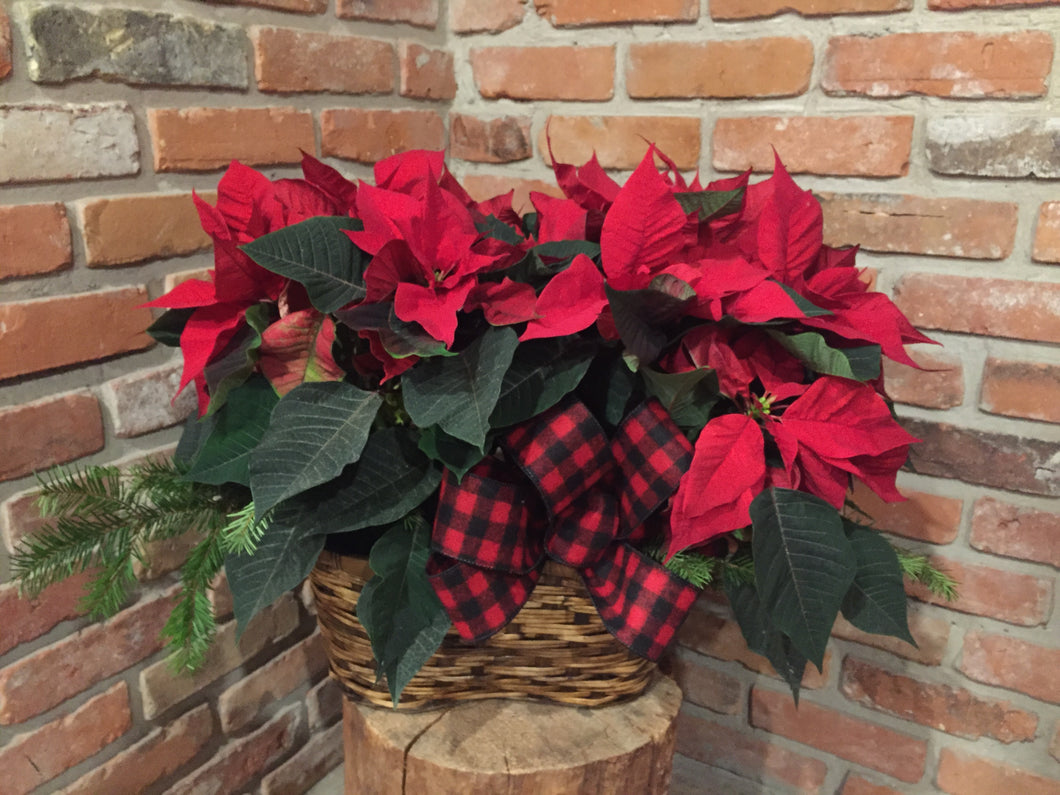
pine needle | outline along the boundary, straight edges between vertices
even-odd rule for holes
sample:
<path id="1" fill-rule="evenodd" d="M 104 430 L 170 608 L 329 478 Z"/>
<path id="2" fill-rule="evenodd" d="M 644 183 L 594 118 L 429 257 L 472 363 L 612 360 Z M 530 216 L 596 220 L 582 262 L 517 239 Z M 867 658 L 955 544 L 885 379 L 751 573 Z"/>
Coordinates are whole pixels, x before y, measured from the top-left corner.
<path id="1" fill-rule="evenodd" d="M 912 553 L 899 547 L 895 546 L 895 551 L 898 557 L 903 574 L 910 579 L 924 585 L 935 595 L 952 602 L 958 598 L 957 587 L 958 583 L 943 570 L 932 563 L 927 556 Z"/>
<path id="2" fill-rule="evenodd" d="M 255 504 L 251 502 L 242 509 L 228 515 L 228 523 L 221 531 L 223 548 L 226 553 L 252 555 L 271 521 L 272 511 L 267 512 L 261 519 L 255 520 Z"/>

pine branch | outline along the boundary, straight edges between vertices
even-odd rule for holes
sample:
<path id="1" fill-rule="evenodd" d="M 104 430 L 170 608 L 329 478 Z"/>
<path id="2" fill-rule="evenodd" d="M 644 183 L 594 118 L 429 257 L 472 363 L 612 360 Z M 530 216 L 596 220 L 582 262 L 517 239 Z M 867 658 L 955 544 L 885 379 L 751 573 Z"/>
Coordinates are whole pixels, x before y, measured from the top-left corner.
<path id="1" fill-rule="evenodd" d="M 202 665 L 216 632 L 216 620 L 208 594 L 212 587 L 212 583 L 223 567 L 224 562 L 223 529 L 214 529 L 193 548 L 181 570 L 181 593 L 162 631 L 162 635 L 168 639 L 169 661 L 171 668 L 177 672 L 192 672 Z"/>
<path id="2" fill-rule="evenodd" d="M 261 519 L 255 520 L 255 504 L 251 502 L 240 510 L 228 515 L 228 522 L 222 530 L 222 545 L 226 553 L 252 555 L 271 521 L 272 511 L 267 512 Z"/>
<path id="3" fill-rule="evenodd" d="M 927 556 L 912 553 L 899 547 L 894 546 L 903 574 L 907 577 L 926 586 L 933 594 L 952 602 L 958 598 L 957 589 L 957 581 L 944 571 L 933 564 Z"/>
<path id="4" fill-rule="evenodd" d="M 685 550 L 678 552 L 669 560 L 665 561 L 665 550 L 662 544 L 653 544 L 644 548 L 644 553 L 658 562 L 662 563 L 666 568 L 682 579 L 696 587 L 702 589 L 707 587 L 713 582 L 719 562 L 716 558 Z"/>

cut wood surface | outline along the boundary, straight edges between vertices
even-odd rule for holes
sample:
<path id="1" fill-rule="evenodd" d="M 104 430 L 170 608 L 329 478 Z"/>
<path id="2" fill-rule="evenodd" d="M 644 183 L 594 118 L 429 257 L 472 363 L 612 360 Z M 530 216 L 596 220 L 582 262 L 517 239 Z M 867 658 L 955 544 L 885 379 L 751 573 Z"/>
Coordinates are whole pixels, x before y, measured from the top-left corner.
<path id="1" fill-rule="evenodd" d="M 674 743 L 674 725 L 682 694 L 673 680 L 660 676 L 643 695 L 627 702 L 594 709 L 525 701 L 484 700 L 421 713 L 398 712 L 345 700 L 344 705 L 346 769 L 346 795 L 597 795 L 604 793 L 636 793 L 640 795 L 664 795 L 669 791 Z"/>

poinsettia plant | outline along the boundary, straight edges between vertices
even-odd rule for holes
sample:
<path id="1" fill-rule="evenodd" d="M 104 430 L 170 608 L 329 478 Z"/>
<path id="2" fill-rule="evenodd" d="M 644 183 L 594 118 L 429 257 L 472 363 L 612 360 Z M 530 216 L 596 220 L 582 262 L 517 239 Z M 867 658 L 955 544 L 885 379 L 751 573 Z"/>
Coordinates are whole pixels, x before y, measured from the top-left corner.
<path id="1" fill-rule="evenodd" d="M 510 194 L 476 202 L 446 168 L 439 152 L 409 152 L 378 163 L 373 184 L 354 182 L 306 155 L 303 179 L 272 179 L 235 162 L 220 181 L 216 206 L 195 198 L 204 228 L 214 240 L 215 265 L 206 278 L 186 280 L 149 305 L 166 309 L 149 332 L 183 352 L 182 388 L 194 388 L 199 400 L 171 464 L 148 463 L 127 479 L 111 467 L 66 474 L 42 482 L 45 507 L 60 517 L 54 529 L 28 539 L 15 571 L 32 590 L 88 565 L 100 567 L 91 605 L 105 612 L 119 605 L 145 541 L 190 530 L 200 535 L 183 573 L 184 592 L 166 628 L 188 666 L 200 659 L 214 625 L 206 595 L 223 566 L 239 626 L 305 578 L 325 547 L 369 555 L 374 575 L 357 607 L 394 698 L 453 625 L 469 641 L 489 636 L 512 618 L 531 594 L 543 558 L 554 557 L 581 570 L 609 630 L 637 652 L 657 659 L 702 586 L 723 587 L 750 647 L 768 658 L 796 693 L 807 661 L 820 667 L 833 623 L 840 612 L 858 628 L 909 640 L 903 573 L 947 592 L 953 584 L 921 557 L 895 549 L 848 500 L 855 478 L 886 501 L 903 499 L 894 482 L 915 440 L 897 423 L 885 396 L 882 357 L 915 366 L 904 346 L 927 341 L 884 294 L 872 291 L 851 250 L 823 245 L 821 205 L 793 182 L 779 160 L 771 177 L 752 183 L 748 174 L 707 184 L 688 180 L 653 146 L 622 186 L 597 163 L 553 166 L 563 197 L 531 193 L 532 211 L 517 213 Z M 70 499 L 71 480 L 84 499 Z"/>

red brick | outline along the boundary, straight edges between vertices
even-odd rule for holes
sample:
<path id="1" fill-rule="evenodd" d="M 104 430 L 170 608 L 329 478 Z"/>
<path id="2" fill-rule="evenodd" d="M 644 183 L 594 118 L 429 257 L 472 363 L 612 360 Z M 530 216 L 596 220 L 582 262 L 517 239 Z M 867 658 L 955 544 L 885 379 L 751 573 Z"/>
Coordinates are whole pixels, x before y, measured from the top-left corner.
<path id="1" fill-rule="evenodd" d="M 972 519 L 970 545 L 982 551 L 1014 558 L 1044 563 L 1060 568 L 1060 514 L 1019 507 L 984 496 L 975 502 Z"/>
<path id="2" fill-rule="evenodd" d="M 88 362 L 152 346 L 155 342 L 143 331 L 152 321 L 151 311 L 141 305 L 149 299 L 144 287 L 124 287 L 79 294 L 0 304 L 0 328 L 4 329 L 4 344 L 0 349 L 0 379 Z M 99 318 L 108 318 L 107 324 L 99 324 Z"/>
<path id="3" fill-rule="evenodd" d="M 371 20 L 385 22 L 405 22 L 411 25 L 429 28 L 434 28 L 437 24 L 439 16 L 439 0 L 337 0 L 336 14 L 341 19 Z"/>
<path id="4" fill-rule="evenodd" d="M 951 10 L 956 11 L 977 8 L 990 8 L 1033 5 L 1038 6 L 1056 5 L 1060 0 L 928 0 L 928 7 L 933 10 L 947 11 Z"/>
<path id="5" fill-rule="evenodd" d="M 1056 468 L 1057 444 L 1032 438 L 960 428 L 949 424 L 916 419 L 903 419 L 903 427 L 922 441 L 912 446 L 910 452 L 911 469 L 919 473 L 936 477 L 955 478 L 968 482 L 1032 494 L 1060 496 L 1060 472 Z"/>
<path id="6" fill-rule="evenodd" d="M 943 351 L 927 351 L 915 349 L 909 351 L 912 359 L 923 369 L 918 369 L 884 358 L 883 369 L 888 397 L 896 402 L 938 409 L 952 408 L 961 405 L 964 399 L 964 384 L 963 361 L 960 356 Z"/>
<path id="7" fill-rule="evenodd" d="M 72 264 L 71 235 L 64 204 L 57 203 L 0 206 L 0 280 L 47 273 L 65 269 Z"/>
<path id="8" fill-rule="evenodd" d="M 144 557 L 146 562 L 134 561 L 133 568 L 134 576 L 141 582 L 150 582 L 182 567 L 191 551 L 201 539 L 197 534 L 187 533 L 173 538 L 152 540 L 143 544 Z"/>
<path id="9" fill-rule="evenodd" d="M 660 116 L 551 116 L 538 141 L 538 149 L 544 159 L 549 163 L 547 137 L 551 135 L 552 151 L 558 161 L 580 166 L 589 160 L 594 153 L 603 167 L 631 171 L 641 162 L 648 148 L 649 142 L 653 142 L 683 170 L 697 167 L 700 154 L 700 119 L 692 117 Z"/>
<path id="10" fill-rule="evenodd" d="M 789 738 L 910 783 L 919 781 L 925 770 L 927 745 L 925 741 L 802 700 L 797 709 L 789 693 L 778 693 L 755 687 L 752 692 L 750 720 L 752 725 Z"/>
<path id="11" fill-rule="evenodd" d="M 693 22 L 697 20 L 699 10 L 697 0 L 642 0 L 638 2 L 607 0 L 533 0 L 537 13 L 551 24 L 558 27 L 642 22 L 651 23 L 678 22 Z"/>
<path id="12" fill-rule="evenodd" d="M 1017 228 L 1017 204 L 958 198 L 929 198 L 897 194 L 838 194 L 824 192 L 818 194 L 824 214 L 825 243 L 834 246 L 860 245 L 865 250 L 980 259 L 1003 259 L 1012 252 Z"/>
<path id="13" fill-rule="evenodd" d="M 91 267 L 127 264 L 155 258 L 186 255 L 208 248 L 212 241 L 201 227 L 199 217 L 190 193 L 114 197 L 89 200 L 79 204 L 79 215 L 85 243 L 87 264 Z M 203 194 L 199 197 L 214 202 L 214 194 Z"/>
<path id="14" fill-rule="evenodd" d="M 1060 201 L 1044 202 L 1040 207 L 1035 232 L 1032 257 L 1036 262 L 1060 263 Z"/>
<path id="15" fill-rule="evenodd" d="M 301 150 L 311 153 L 316 152 L 313 120 L 311 113 L 290 107 L 252 108 L 192 108 L 148 109 L 148 123 L 153 144 L 155 170 L 160 172 L 183 171 L 209 171 L 227 166 L 234 158 L 248 165 L 294 164 L 301 161 Z"/>
<path id="16" fill-rule="evenodd" d="M 272 27 L 254 27 L 252 31 L 258 89 L 265 92 L 326 92 L 346 94 L 383 94 L 392 92 L 394 87 L 393 46 L 389 42 L 354 36 L 342 36 Z"/>
<path id="17" fill-rule="evenodd" d="M 306 696 L 307 713 L 310 729 L 313 730 L 332 725 L 339 721 L 342 715 L 343 691 L 335 678 L 327 677 L 310 689 Z"/>
<path id="18" fill-rule="evenodd" d="M 529 117 L 508 116 L 491 119 L 482 119 L 462 114 L 452 113 L 450 117 L 450 153 L 452 157 L 475 162 L 502 163 L 524 160 L 532 156 L 532 148 Z"/>
<path id="19" fill-rule="evenodd" d="M 144 792 L 151 784 L 173 773 L 193 758 L 207 745 L 213 734 L 213 719 L 209 706 L 204 704 L 161 728 L 157 728 L 140 741 L 91 770 L 63 790 L 63 795 L 98 795 L 102 793 L 125 793 Z"/>
<path id="20" fill-rule="evenodd" d="M 171 426 L 183 421 L 194 410 L 195 400 L 193 389 L 184 389 L 178 396 L 181 368 L 178 363 L 135 372 L 104 382 L 101 387 L 101 397 L 109 412 L 116 436 L 123 438 L 133 437 Z"/>
<path id="21" fill-rule="evenodd" d="M 10 75 L 12 68 L 12 42 L 10 24 L 8 15 L 2 10 L 0 10 L 0 81 L 6 78 Z"/>
<path id="22" fill-rule="evenodd" d="M 615 65 L 615 46 L 561 47 L 496 47 L 472 48 L 470 57 L 473 75 L 480 94 L 489 99 L 508 98 L 520 100 L 569 100 L 602 101 L 612 98 L 614 91 Z"/>
<path id="23" fill-rule="evenodd" d="M 326 12 L 329 0 L 205 0 L 209 2 L 258 7 L 307 14 L 320 14 Z"/>
<path id="24" fill-rule="evenodd" d="M 462 178 L 461 182 L 470 195 L 477 201 L 483 201 L 493 197 L 513 192 L 512 205 L 517 213 L 531 212 L 533 208 L 529 198 L 530 192 L 538 192 L 557 197 L 563 197 L 562 192 L 554 182 L 518 178 L 509 176 L 474 174 Z"/>
<path id="25" fill-rule="evenodd" d="M 924 151 L 928 168 L 936 174 L 1017 179 L 1027 177 L 1060 178 L 1060 155 L 1055 146 L 1055 121 L 1047 117 L 1035 118 L 1010 114 L 972 115 L 965 113 L 960 115 L 934 116 L 927 120 L 924 130 Z"/>
<path id="26" fill-rule="evenodd" d="M 214 580 L 208 595 L 216 619 L 220 620 L 230 617 L 234 612 L 233 597 L 225 574 L 222 570 Z"/>
<path id="27" fill-rule="evenodd" d="M 948 748 L 943 748 L 940 753 L 936 783 L 941 790 L 952 795 L 998 795 L 1003 792 L 1024 795 L 1056 795 L 1060 790 L 1060 779 L 1053 777 L 1048 778 L 1037 773 L 1019 768 L 1012 765 L 961 752 Z"/>
<path id="28" fill-rule="evenodd" d="M 843 663 L 840 690 L 848 698 L 865 706 L 951 734 L 972 739 L 990 737 L 1004 743 L 1025 742 L 1034 739 L 1039 720 L 1035 714 L 1014 707 L 1011 703 L 978 697 L 966 689 L 943 684 L 923 682 L 907 676 L 898 675 L 848 656 Z"/>
<path id="29" fill-rule="evenodd" d="M 413 42 L 400 42 L 399 50 L 400 95 L 406 97 L 433 100 L 452 100 L 456 93 L 456 86 L 453 54 L 447 50 L 431 49 Z"/>
<path id="30" fill-rule="evenodd" d="M 4 501 L 0 506 L 0 530 L 3 536 L 4 545 L 9 553 L 13 553 L 25 535 L 35 532 L 45 524 L 45 520 L 40 516 L 40 512 L 37 506 L 38 490 L 32 489 L 19 493 Z"/>
<path id="31" fill-rule="evenodd" d="M 962 500 L 935 495 L 904 488 L 900 490 L 908 499 L 904 502 L 890 503 L 884 501 L 860 481 L 855 481 L 851 499 L 860 511 L 872 518 L 872 525 L 883 531 L 936 544 L 948 544 L 957 537 L 963 504 Z M 856 521 L 867 521 L 852 510 L 849 515 Z"/>
<path id="32" fill-rule="evenodd" d="M 173 604 L 174 589 L 168 593 L 143 599 L 104 622 L 92 625 L 20 659 L 0 670 L 0 724 L 7 725 L 20 722 L 49 709 L 98 682 L 124 670 L 158 651 L 163 646 L 159 635 Z"/>
<path id="33" fill-rule="evenodd" d="M 1060 366 L 1027 362 L 1004 360 L 991 357 L 986 360 L 983 376 L 980 408 L 987 412 L 1006 416 L 1060 423 Z"/>
<path id="34" fill-rule="evenodd" d="M 905 792 L 883 785 L 875 784 L 855 774 L 848 774 L 838 795 L 905 795 Z"/>
<path id="35" fill-rule="evenodd" d="M 344 108 L 321 111 L 321 138 L 323 155 L 362 162 L 373 163 L 397 153 L 414 149 L 438 150 L 444 148 L 445 138 L 444 122 L 438 112 L 425 110 L 371 110 Z"/>
<path id="36" fill-rule="evenodd" d="M 496 33 L 515 27 L 522 22 L 526 11 L 523 0 L 449 0 L 449 29 L 456 33 L 479 33 L 483 32 Z"/>
<path id="37" fill-rule="evenodd" d="M 724 171 L 773 171 L 775 151 L 789 172 L 828 175 L 888 177 L 907 175 L 913 128 L 913 116 L 851 116 L 847 117 L 751 117 L 718 119 L 715 125 L 713 139 L 713 168 Z"/>
<path id="38" fill-rule="evenodd" d="M 91 699 L 70 713 L 35 730 L 18 735 L 0 749 L 0 769 L 3 773 L 5 795 L 24 795 L 32 790 L 93 755 L 125 733 L 131 726 L 127 685 L 119 681 L 101 694 Z"/>
<path id="39" fill-rule="evenodd" d="M 1044 31 L 1022 31 L 1013 33 L 989 35 L 968 32 L 900 33 L 878 36 L 838 36 L 830 39 L 826 54 L 822 84 L 826 93 L 892 97 L 913 94 L 946 97 L 1027 97 L 1044 95 L 1053 55 L 1053 38 Z"/>
<path id="40" fill-rule="evenodd" d="M 1055 674 L 1060 668 L 1060 649 L 1045 647 L 1013 637 L 973 631 L 965 635 L 962 658 L 958 669 L 968 677 L 976 681 L 1022 692 L 1036 699 L 1060 705 L 1060 679 Z"/>
<path id="41" fill-rule="evenodd" d="M 307 787 L 317 782 L 343 762 L 343 727 L 336 725 L 325 731 L 314 735 L 288 760 L 262 779 L 261 795 L 303 795 Z"/>
<path id="42" fill-rule="evenodd" d="M 98 402 L 88 391 L 40 400 L 36 402 L 0 410 L 0 481 L 18 478 L 57 464 L 69 462 L 102 449 L 104 444 L 102 418 Z"/>
<path id="43" fill-rule="evenodd" d="M 711 17 L 716 20 L 732 20 L 770 17 L 791 11 L 804 16 L 820 16 L 827 15 L 883 13 L 895 11 L 906 11 L 912 8 L 912 0 L 712 0 L 709 5 Z"/>
<path id="44" fill-rule="evenodd" d="M 723 724 L 698 718 L 682 711 L 677 718 L 677 733 L 676 748 L 678 753 L 771 787 L 782 786 L 797 788 L 801 791 L 819 793 L 828 771 L 824 762 L 796 753 L 765 740 L 753 737 Z"/>
<path id="45" fill-rule="evenodd" d="M 777 38 L 692 42 L 655 42 L 630 45 L 626 83 L 629 96 L 633 98 L 724 98 L 792 96 L 804 93 L 807 89 L 813 64 L 813 45 L 807 38 Z"/>
<path id="46" fill-rule="evenodd" d="M 19 586 L 13 583 L 0 585 L 0 624 L 4 631 L 0 635 L 0 656 L 20 644 L 41 636 L 63 621 L 84 615 L 79 604 L 92 575 L 83 572 L 49 587 L 33 598 L 19 594 Z"/>
<path id="47" fill-rule="evenodd" d="M 1048 342 L 1060 342 L 1060 284 L 933 274 L 912 273 L 901 277 L 894 289 L 896 303 L 916 326 L 982 335 Z"/>
<path id="48" fill-rule="evenodd" d="M 900 657 L 931 666 L 938 666 L 945 655 L 951 626 L 950 622 L 926 615 L 912 606 L 908 612 L 908 621 L 910 632 L 918 645 L 914 646 L 903 640 L 889 636 L 868 633 L 854 627 L 840 615 L 837 619 L 832 632 L 833 636 L 883 650 Z"/>
<path id="49" fill-rule="evenodd" d="M 669 673 L 681 687 L 685 700 L 722 714 L 737 714 L 741 711 L 743 700 L 742 687 L 738 679 L 715 669 L 711 668 L 705 659 L 696 655 L 682 653 L 674 656 Z"/>

